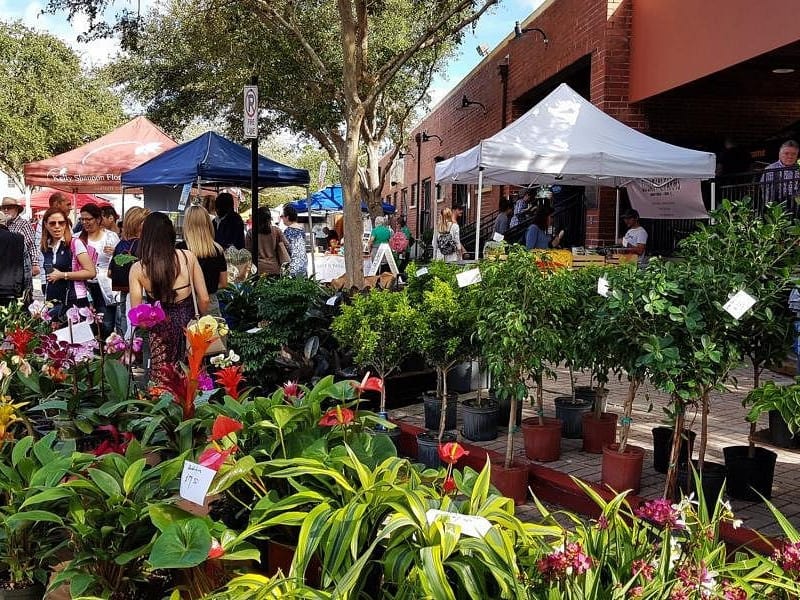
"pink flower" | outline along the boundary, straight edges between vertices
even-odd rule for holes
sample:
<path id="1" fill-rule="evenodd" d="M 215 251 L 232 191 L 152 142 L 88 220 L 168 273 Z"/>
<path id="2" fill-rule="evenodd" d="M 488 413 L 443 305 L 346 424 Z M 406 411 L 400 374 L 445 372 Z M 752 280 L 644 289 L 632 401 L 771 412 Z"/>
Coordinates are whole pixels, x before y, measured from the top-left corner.
<path id="1" fill-rule="evenodd" d="M 140 336 L 135 336 L 131 341 L 131 348 L 133 352 L 137 353 L 141 352 L 143 345 L 143 340 Z"/>
<path id="2" fill-rule="evenodd" d="M 593 563 L 591 558 L 583 552 L 582 546 L 578 543 L 569 543 L 564 550 L 557 550 L 543 558 L 537 561 L 537 567 L 543 576 L 550 581 L 561 579 L 569 575 L 581 575 L 590 569 Z"/>
<path id="3" fill-rule="evenodd" d="M 400 231 L 396 232 L 390 237 L 389 244 L 391 250 L 397 253 L 401 253 L 405 251 L 408 246 L 408 239 L 405 234 Z"/>
<path id="4" fill-rule="evenodd" d="M 652 565 L 648 564 L 646 561 L 639 559 L 633 561 L 632 566 L 632 571 L 634 575 L 640 575 L 647 581 L 651 581 L 653 578 L 653 573 L 654 569 Z"/>
<path id="5" fill-rule="evenodd" d="M 608 529 L 609 525 L 608 519 L 603 515 L 600 515 L 597 520 L 597 522 L 596 526 L 598 530 L 604 530 Z"/>
<path id="6" fill-rule="evenodd" d="M 795 573 L 800 575 L 800 542 L 791 543 L 786 542 L 773 553 L 773 558 L 780 566 L 785 571 Z"/>
<path id="7" fill-rule="evenodd" d="M 668 500 L 662 498 L 650 501 L 646 503 L 634 511 L 637 516 L 669 529 L 682 529 L 683 525 L 680 521 L 681 515 L 672 505 Z"/>
<path id="8" fill-rule="evenodd" d="M 636 586 L 629 589 L 628 594 L 632 600 L 636 600 L 642 596 L 644 592 L 644 588 L 641 586 Z"/>
<path id="9" fill-rule="evenodd" d="M 214 383 L 212 378 L 205 372 L 203 372 L 198 375 L 198 386 L 200 390 L 205 391 L 209 391 L 214 389 Z"/>
<path id="10" fill-rule="evenodd" d="M 138 327 L 144 329 L 149 329 L 162 322 L 166 319 L 165 313 L 161 306 L 160 302 L 156 302 L 152 305 L 144 303 L 132 308 L 128 313 L 128 317 L 133 327 Z"/>
<path id="11" fill-rule="evenodd" d="M 739 587 L 734 585 L 728 581 L 723 581 L 723 600 L 748 600 L 748 596 L 746 591 Z"/>
<path id="12" fill-rule="evenodd" d="M 304 394 L 297 382 L 288 381 L 282 386 L 285 398 L 291 403 L 295 399 L 302 398 Z"/>
<path id="13" fill-rule="evenodd" d="M 199 464 L 215 471 L 218 471 L 228 458 L 237 448 L 233 447 L 227 450 L 220 451 L 212 447 L 205 450 L 198 458 L 198 464 Z"/>

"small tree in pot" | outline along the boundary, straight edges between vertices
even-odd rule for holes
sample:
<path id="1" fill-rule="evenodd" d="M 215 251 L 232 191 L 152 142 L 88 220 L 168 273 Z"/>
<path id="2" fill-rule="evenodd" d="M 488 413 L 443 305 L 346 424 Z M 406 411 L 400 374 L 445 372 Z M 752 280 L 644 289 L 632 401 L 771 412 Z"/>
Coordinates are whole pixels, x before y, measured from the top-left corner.
<path id="1" fill-rule="evenodd" d="M 482 346 L 482 351 L 498 396 L 510 398 L 511 404 L 504 467 L 511 470 L 513 461 L 513 437 L 517 428 L 516 415 L 516 404 L 528 396 L 528 380 L 533 379 L 537 385 L 537 425 L 545 426 L 541 382 L 549 359 L 555 355 L 555 349 L 559 345 L 561 329 L 558 316 L 564 305 L 569 302 L 569 296 L 564 291 L 566 278 L 547 271 L 541 271 L 537 266 L 537 259 L 523 248 L 512 248 L 506 261 L 489 262 L 482 264 L 481 292 L 478 301 L 478 333 Z M 555 452 L 557 456 L 561 427 L 560 421 L 548 420 L 555 433 Z M 523 474 L 523 500 L 527 474 Z"/>
<path id="2" fill-rule="evenodd" d="M 353 349 L 355 363 L 361 367 L 373 369 L 383 381 L 379 412 L 386 419 L 386 379 L 398 369 L 403 360 L 413 352 L 413 348 L 419 345 L 423 334 L 424 323 L 418 310 L 410 304 L 407 294 L 403 292 L 392 292 L 384 290 L 372 290 L 368 293 L 357 295 L 353 298 L 352 304 L 343 306 L 341 314 L 335 317 L 332 323 L 332 329 L 336 338 L 342 346 Z"/>

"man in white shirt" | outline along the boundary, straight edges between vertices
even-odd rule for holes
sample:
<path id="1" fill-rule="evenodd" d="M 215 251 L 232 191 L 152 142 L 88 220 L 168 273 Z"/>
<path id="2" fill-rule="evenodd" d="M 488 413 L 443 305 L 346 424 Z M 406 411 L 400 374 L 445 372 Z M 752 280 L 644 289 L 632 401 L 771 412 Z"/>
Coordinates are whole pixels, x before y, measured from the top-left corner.
<path id="1" fill-rule="evenodd" d="M 635 254 L 639 256 L 638 261 L 639 266 L 646 266 L 646 245 L 648 237 L 647 231 L 639 224 L 639 213 L 634 209 L 628 209 L 622 216 L 623 221 L 628 229 L 623 237 L 621 242 L 623 247 L 627 249 L 627 253 Z"/>

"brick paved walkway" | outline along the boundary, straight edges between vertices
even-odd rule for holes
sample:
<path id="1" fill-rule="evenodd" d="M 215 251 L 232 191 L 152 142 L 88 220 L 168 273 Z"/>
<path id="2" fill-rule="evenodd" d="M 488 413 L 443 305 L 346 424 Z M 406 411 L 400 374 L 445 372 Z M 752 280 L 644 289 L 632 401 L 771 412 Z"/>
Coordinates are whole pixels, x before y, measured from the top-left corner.
<path id="1" fill-rule="evenodd" d="M 742 368 L 732 373 L 738 382 L 738 388 L 731 384 L 725 392 L 712 395 L 711 411 L 709 415 L 709 438 L 706 459 L 724 464 L 722 448 L 731 445 L 746 445 L 750 426 L 744 419 L 746 412 L 740 402 L 752 388 L 752 368 Z M 663 415 L 662 407 L 668 405 L 668 397 L 648 385 L 641 388 L 635 403 L 630 438 L 631 442 L 646 449 L 640 496 L 646 498 L 659 498 L 663 492 L 665 476 L 654 471 L 652 464 L 652 438 L 651 429 L 661 423 Z M 775 472 L 772 501 L 796 528 L 800 527 L 800 452 L 769 447 L 778 454 Z M 601 456 L 581 451 L 582 439 L 562 439 L 560 461 L 544 463 L 547 467 L 593 482 L 600 481 Z M 778 535 L 780 531 L 766 505 L 731 499 L 735 515 L 744 521 L 744 525 L 765 535 Z M 569 394 L 569 376 L 566 369 L 557 369 L 558 379 L 545 382 L 545 416 L 555 416 L 553 401 L 554 396 Z M 621 415 L 628 382 L 614 381 L 610 384 L 607 410 Z M 424 427 L 423 407 L 420 403 L 391 411 L 391 417 Z M 497 439 L 489 442 L 471 442 L 501 453 L 505 452 L 506 428 L 499 428 Z M 537 511 L 531 502 L 518 508 L 520 516 L 533 518 Z M 789 382 L 791 378 L 765 370 L 762 379 Z M 522 436 L 520 432 L 515 438 L 515 451 L 518 456 L 524 456 Z M 523 418 L 533 416 L 535 411 L 527 403 L 523 408 Z M 695 452 L 699 443 L 700 417 L 698 413 L 694 428 L 698 433 Z M 759 424 L 759 430 L 767 427 L 766 414 Z M 588 385 L 587 377 L 581 377 L 577 385 Z M 691 422 L 693 416 L 689 413 L 686 421 Z M 459 415 L 459 431 L 462 422 Z M 652 411 L 647 411 L 652 402 Z"/>

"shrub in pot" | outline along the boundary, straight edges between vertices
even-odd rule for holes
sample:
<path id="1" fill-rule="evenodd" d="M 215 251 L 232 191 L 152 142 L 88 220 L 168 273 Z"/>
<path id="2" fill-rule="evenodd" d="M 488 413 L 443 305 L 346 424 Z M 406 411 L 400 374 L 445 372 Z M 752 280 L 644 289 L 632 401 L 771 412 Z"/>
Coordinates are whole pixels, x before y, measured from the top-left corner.
<path id="1" fill-rule="evenodd" d="M 409 356 L 415 347 L 420 346 L 420 339 L 424 334 L 424 324 L 420 312 L 410 304 L 407 293 L 373 289 L 368 293 L 355 296 L 351 304 L 343 306 L 341 314 L 335 317 L 331 328 L 340 344 L 353 350 L 355 363 L 364 368 L 372 368 L 385 384 L 387 377 L 396 371 L 403 360 Z M 387 418 L 385 385 L 381 385 L 379 414 L 383 419 Z"/>
<path id="2" fill-rule="evenodd" d="M 444 267 L 438 265 L 438 275 L 427 280 L 425 287 L 421 291 L 421 301 L 418 306 L 421 324 L 419 336 L 414 340 L 416 344 L 415 348 L 437 372 L 437 396 L 441 403 L 437 440 L 440 445 L 444 436 L 448 406 L 452 406 L 453 399 L 449 396 L 447 388 L 447 374 L 455 365 L 478 354 L 477 338 L 474 334 L 475 328 L 475 312 L 476 303 L 474 299 L 476 286 L 459 287 L 456 276 L 462 267 L 448 265 Z M 410 282 L 417 284 L 416 270 L 412 270 Z M 437 467 L 439 463 L 438 452 L 436 457 L 430 457 Z"/>
<path id="3" fill-rule="evenodd" d="M 478 301 L 478 332 L 484 357 L 497 395 L 510 400 L 511 405 L 503 469 L 514 469 L 513 436 L 518 424 L 516 420 L 517 404 L 528 396 L 528 380 L 537 383 L 537 426 L 541 427 L 545 425 L 541 384 L 548 360 L 552 358 L 560 341 L 561 325 L 558 312 L 571 300 L 566 291 L 566 277 L 563 273 L 540 270 L 535 257 L 523 248 L 512 248 L 506 260 L 482 263 L 482 279 Z M 515 492 L 517 499 L 525 499 L 525 488 Z M 560 442 L 559 434 L 555 439 L 557 449 Z M 560 423 L 556 428 L 560 435 Z"/>

